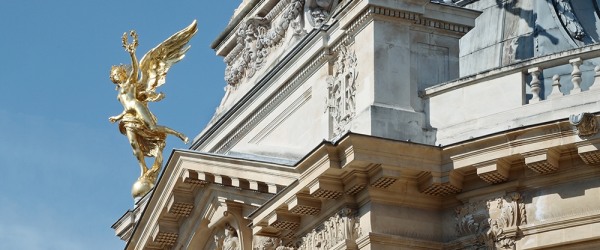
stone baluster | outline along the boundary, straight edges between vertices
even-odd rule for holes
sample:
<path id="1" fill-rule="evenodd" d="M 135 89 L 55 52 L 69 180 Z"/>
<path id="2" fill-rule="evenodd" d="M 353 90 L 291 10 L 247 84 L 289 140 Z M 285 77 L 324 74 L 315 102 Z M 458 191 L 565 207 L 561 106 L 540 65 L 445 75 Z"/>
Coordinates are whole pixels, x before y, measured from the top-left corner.
<path id="1" fill-rule="evenodd" d="M 530 73 L 532 78 L 531 83 L 530 81 L 531 92 L 533 96 L 532 97 L 529 101 L 529 103 L 535 103 L 540 101 L 541 99 L 539 95 L 541 89 L 540 84 L 541 86 L 541 83 L 539 79 L 539 76 L 541 72 L 541 68 L 539 67 L 536 67 L 528 69 L 528 73 Z"/>
<path id="2" fill-rule="evenodd" d="M 563 96 L 564 94 L 561 92 L 560 87 L 561 87 L 560 80 L 560 76 L 558 75 L 554 75 L 552 79 L 553 79 L 552 90 L 550 95 L 548 95 L 547 99 L 551 99 Z"/>
<path id="3" fill-rule="evenodd" d="M 581 72 L 579 67 L 582 63 L 582 62 L 581 58 L 577 58 L 569 60 L 569 63 L 573 66 L 573 70 L 571 74 L 572 78 L 571 80 L 573 84 L 573 88 L 570 93 L 570 94 L 574 94 L 582 92 L 581 91 L 580 84 L 582 80 L 581 77 Z"/>
<path id="4" fill-rule="evenodd" d="M 590 90 L 593 90 L 600 89 L 600 66 L 596 66 L 594 69 L 595 73 L 594 79 L 595 79 L 593 84 L 590 88 Z"/>

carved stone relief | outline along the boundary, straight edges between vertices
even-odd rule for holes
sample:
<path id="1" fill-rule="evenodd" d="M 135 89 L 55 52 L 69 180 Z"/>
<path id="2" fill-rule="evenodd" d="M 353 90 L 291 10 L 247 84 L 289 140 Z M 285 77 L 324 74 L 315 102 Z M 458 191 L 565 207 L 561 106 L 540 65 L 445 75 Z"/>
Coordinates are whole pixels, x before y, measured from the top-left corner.
<path id="1" fill-rule="evenodd" d="M 527 220 L 525 206 L 523 199 L 520 193 L 515 192 L 502 197 L 498 197 L 494 199 L 472 202 L 459 207 L 455 211 L 457 241 L 464 243 L 463 245 L 470 246 L 469 249 L 512 249 L 515 245 L 519 230 L 519 226 L 526 224 Z"/>
<path id="2" fill-rule="evenodd" d="M 328 95 L 327 104 L 330 116 L 332 119 L 332 127 L 333 137 L 341 134 L 349 129 L 348 126 L 351 120 L 355 116 L 356 108 L 356 99 L 355 101 L 357 85 L 356 81 L 357 75 L 356 69 L 357 65 L 357 59 L 354 51 L 350 51 L 346 46 L 340 46 L 337 54 L 337 58 L 333 67 L 333 75 L 327 78 Z"/>
<path id="3" fill-rule="evenodd" d="M 226 64 L 225 77 L 226 82 L 230 85 L 236 85 L 243 77 L 252 77 L 258 70 L 264 66 L 267 57 L 269 53 L 269 49 L 280 44 L 290 26 L 294 29 L 294 34 L 301 34 L 303 30 L 297 19 L 299 19 L 304 6 L 304 0 L 284 0 L 279 4 L 286 4 L 282 11 L 281 15 L 268 15 L 265 17 L 252 17 L 245 20 L 240 26 L 236 33 L 237 39 L 237 45 L 224 60 Z M 276 20 L 271 20 L 272 16 L 277 16 Z M 280 8 L 274 8 L 274 12 Z"/>
<path id="4" fill-rule="evenodd" d="M 586 112 L 576 115 L 570 115 L 569 120 L 570 124 L 574 127 L 574 131 L 578 136 L 583 137 L 587 137 L 595 135 L 598 131 L 597 123 L 594 115 L 590 113 L 584 113 Z"/>
<path id="5" fill-rule="evenodd" d="M 280 239 L 271 237 L 259 236 L 254 236 L 253 241 L 253 245 L 252 249 L 255 250 L 293 250 L 293 248 L 291 248 L 283 246 L 282 242 Z"/>
<path id="6" fill-rule="evenodd" d="M 338 0 L 306 0 L 305 9 L 305 15 L 308 22 L 313 28 L 319 28 L 329 20 L 331 16 L 332 12 L 338 4 Z"/>
<path id="7" fill-rule="evenodd" d="M 570 0 L 553 0 L 552 2 L 557 14 L 562 24 L 568 33 L 571 37 L 578 40 L 582 40 L 585 35 L 585 33 L 582 26 L 577 18 L 570 2 Z"/>
<path id="8" fill-rule="evenodd" d="M 261 236 L 254 236 L 253 241 L 253 250 L 276 250 L 277 247 L 280 246 L 280 240 L 276 238 Z"/>
<path id="9" fill-rule="evenodd" d="M 328 219 L 322 224 L 318 226 L 308 233 L 296 241 L 295 246 L 297 250 L 302 250 L 329 249 L 342 242 L 349 240 L 354 241 L 361 236 L 360 222 L 356 209 L 345 208 Z"/>

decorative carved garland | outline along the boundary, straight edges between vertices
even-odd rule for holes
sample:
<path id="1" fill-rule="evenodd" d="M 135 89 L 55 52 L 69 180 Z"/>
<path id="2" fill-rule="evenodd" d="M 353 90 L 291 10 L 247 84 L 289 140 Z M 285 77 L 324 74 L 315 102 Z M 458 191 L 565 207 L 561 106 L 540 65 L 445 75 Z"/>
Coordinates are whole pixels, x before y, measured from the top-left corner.
<path id="1" fill-rule="evenodd" d="M 356 102 L 355 98 L 357 85 L 356 81 L 357 75 L 356 66 L 357 68 L 357 59 L 354 51 L 349 51 L 348 46 L 340 46 L 338 51 L 336 60 L 333 67 L 334 74 L 328 77 L 327 80 L 328 95 L 327 104 L 330 116 L 332 120 L 333 137 L 342 134 L 349 129 L 348 125 L 355 115 L 356 109 Z"/>
<path id="2" fill-rule="evenodd" d="M 226 57 L 224 61 L 226 62 L 225 79 L 228 84 L 233 86 L 237 85 L 242 78 L 247 77 L 251 77 L 260 69 L 264 66 L 266 58 L 269 53 L 269 49 L 280 44 L 292 22 L 299 17 L 302 12 L 304 4 L 304 0 L 286 0 L 290 2 L 279 19 L 272 24 L 271 20 L 264 17 L 252 17 L 243 22 L 236 33 L 237 37 L 237 45 L 231 53 L 232 55 Z M 292 25 L 295 34 L 301 34 L 303 31 L 301 25 Z"/>

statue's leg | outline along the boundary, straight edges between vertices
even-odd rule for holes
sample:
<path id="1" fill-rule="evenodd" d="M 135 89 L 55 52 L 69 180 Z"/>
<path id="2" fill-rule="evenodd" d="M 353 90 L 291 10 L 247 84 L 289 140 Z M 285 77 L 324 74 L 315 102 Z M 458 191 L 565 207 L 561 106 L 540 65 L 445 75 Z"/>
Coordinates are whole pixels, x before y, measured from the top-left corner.
<path id="1" fill-rule="evenodd" d="M 138 102 L 136 108 L 136 110 L 138 114 L 142 119 L 144 123 L 149 129 L 153 131 L 157 131 L 163 133 L 171 134 L 176 136 L 186 143 L 188 142 L 188 138 L 185 135 L 165 126 L 160 126 L 162 125 L 155 124 L 155 120 L 146 105 L 142 105 L 144 104 Z"/>
<path id="2" fill-rule="evenodd" d="M 171 134 L 176 136 L 186 143 L 187 145 L 188 141 L 188 137 L 187 137 L 183 134 L 172 129 L 168 127 L 159 125 L 154 125 L 152 129 L 151 127 L 152 130 L 159 131 L 163 133 Z"/>
<path id="3" fill-rule="evenodd" d="M 153 181 L 155 181 L 158 175 L 158 172 L 162 166 L 163 160 L 163 156 L 162 152 L 164 148 L 165 144 L 162 144 L 164 145 L 159 148 L 153 164 L 151 168 L 146 174 L 146 176 L 150 177 Z"/>
<path id="4" fill-rule="evenodd" d="M 141 172 L 140 176 L 144 175 L 148 169 L 147 169 L 144 157 L 144 155 L 140 148 L 135 132 L 129 129 L 126 129 L 126 134 L 128 138 L 133 151 L 134 156 L 135 156 L 138 161 L 140 166 Z"/>
<path id="5" fill-rule="evenodd" d="M 162 149 L 160 149 L 157 154 L 155 158 L 155 159 L 154 163 L 152 167 L 152 171 L 157 171 L 161 168 L 163 161 Z"/>

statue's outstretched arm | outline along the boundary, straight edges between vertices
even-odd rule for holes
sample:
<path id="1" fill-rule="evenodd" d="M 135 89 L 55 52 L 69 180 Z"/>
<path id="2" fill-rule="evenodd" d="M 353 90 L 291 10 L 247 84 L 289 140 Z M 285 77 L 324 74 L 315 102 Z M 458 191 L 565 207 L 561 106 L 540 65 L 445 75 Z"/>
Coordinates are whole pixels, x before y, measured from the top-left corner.
<path id="1" fill-rule="evenodd" d="M 132 63 L 132 70 L 130 75 L 129 78 L 130 81 L 133 80 L 133 82 L 137 82 L 138 78 L 139 69 L 139 65 L 135 52 L 138 45 L 138 38 L 137 33 L 134 30 L 130 31 L 129 36 L 131 36 L 133 41 L 130 43 L 128 43 L 127 34 L 128 33 L 124 33 L 122 38 L 123 46 L 128 53 L 130 54 Z"/>
<path id="2" fill-rule="evenodd" d="M 125 109 L 121 114 L 114 116 L 109 117 L 109 121 L 112 123 L 113 123 L 122 119 L 126 113 Z"/>
<path id="3" fill-rule="evenodd" d="M 137 58 L 135 54 L 135 48 L 134 50 L 129 52 L 129 53 L 131 57 L 132 65 L 132 69 L 129 79 L 135 81 L 136 83 L 138 79 L 139 67 L 139 66 Z"/>

